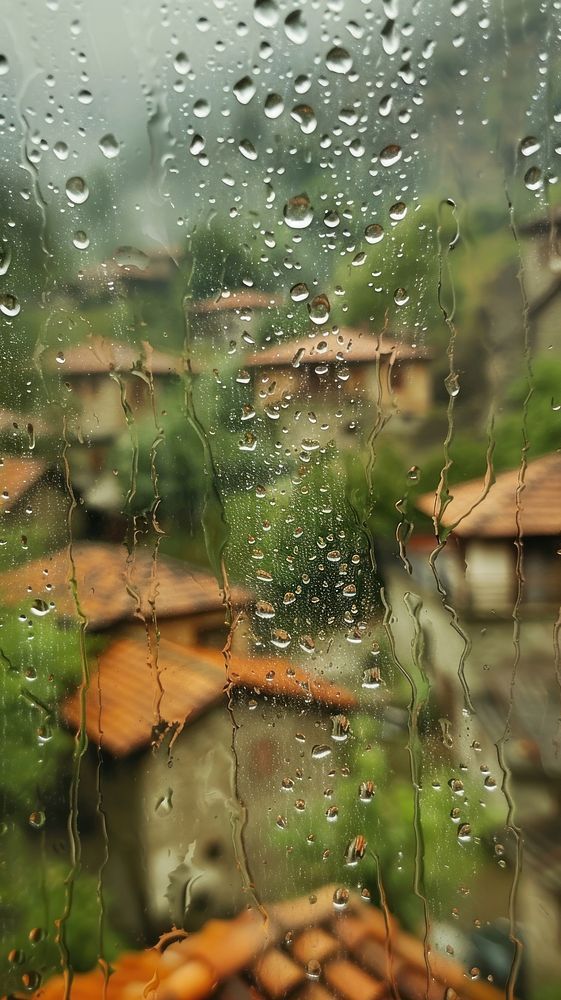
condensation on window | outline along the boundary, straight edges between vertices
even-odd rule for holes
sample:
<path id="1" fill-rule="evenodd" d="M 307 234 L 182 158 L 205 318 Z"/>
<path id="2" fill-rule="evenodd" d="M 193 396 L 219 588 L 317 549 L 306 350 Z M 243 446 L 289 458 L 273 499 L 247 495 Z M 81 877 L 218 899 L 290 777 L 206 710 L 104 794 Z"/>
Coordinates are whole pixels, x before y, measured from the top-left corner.
<path id="1" fill-rule="evenodd" d="M 5 996 L 73 997 L 230 998 L 554 1000 L 561 988 L 558 955 L 561 920 L 560 792 L 561 190 L 560 3 L 554 0 L 220 0 L 186 3 L 92 0 L 5 0 L 0 37 L 0 672 L 3 748 L 1 760 L 0 985 Z"/>

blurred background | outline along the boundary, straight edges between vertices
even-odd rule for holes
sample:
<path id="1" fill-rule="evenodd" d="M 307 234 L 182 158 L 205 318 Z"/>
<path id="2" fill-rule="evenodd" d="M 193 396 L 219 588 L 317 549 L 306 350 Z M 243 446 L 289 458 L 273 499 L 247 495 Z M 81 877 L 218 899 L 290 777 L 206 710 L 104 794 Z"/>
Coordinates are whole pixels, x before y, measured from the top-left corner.
<path id="1" fill-rule="evenodd" d="M 209 5 L 75 0 L 5 1 L 0 40 L 0 676 L 4 749 L 1 757 L 0 982 L 7 995 L 29 995 L 59 970 L 107 969 L 124 949 L 146 947 L 173 926 L 195 931 L 208 921 L 336 883 L 395 913 L 404 928 L 512 997 L 558 997 L 561 918 L 560 776 L 561 208 L 561 4 L 547 0 L 384 0 L 377 4 L 347 0 L 214 0 Z"/>

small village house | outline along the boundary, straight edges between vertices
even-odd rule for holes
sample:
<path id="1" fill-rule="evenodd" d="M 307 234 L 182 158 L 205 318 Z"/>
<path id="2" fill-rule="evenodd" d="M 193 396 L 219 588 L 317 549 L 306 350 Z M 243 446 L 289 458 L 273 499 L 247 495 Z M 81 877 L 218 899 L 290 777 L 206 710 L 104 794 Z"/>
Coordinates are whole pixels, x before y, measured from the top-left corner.
<path id="1" fill-rule="evenodd" d="M 423 349 L 395 342 L 386 334 L 379 338 L 358 330 L 342 329 L 337 332 L 319 333 L 316 328 L 309 336 L 293 340 L 283 340 L 273 346 L 268 345 L 246 356 L 243 367 L 255 373 L 255 405 L 262 409 L 266 406 L 279 408 L 284 400 L 292 398 L 332 410 L 333 406 L 341 407 L 349 424 L 355 408 L 374 407 L 405 422 L 426 417 L 432 404 L 431 378 L 428 352 Z"/>
<path id="2" fill-rule="evenodd" d="M 558 607 L 561 594 L 561 561 L 558 554 L 561 519 L 559 496 L 561 489 L 561 452 L 556 452 L 529 462 L 521 484 L 519 469 L 499 474 L 487 493 L 481 479 L 452 487 L 453 499 L 444 512 L 441 523 L 451 531 L 450 543 L 460 564 L 465 564 L 465 574 L 454 595 L 464 612 L 480 617 L 510 616 L 521 584 L 521 597 L 527 614 Z M 434 493 L 420 497 L 418 506 L 426 514 L 432 517 L 435 501 Z M 517 540 L 519 536 L 523 541 L 523 582 L 517 570 Z"/>
<path id="3" fill-rule="evenodd" d="M 103 795 L 105 820 L 111 847 L 107 874 L 118 904 L 111 919 L 124 931 L 147 938 L 171 925 L 197 927 L 203 917 L 233 914 L 244 905 L 250 884 L 262 899 L 283 891 L 285 844 L 280 825 L 293 822 L 294 802 L 305 794 L 311 749 L 330 739 L 332 717 L 355 706 L 355 697 L 343 688 L 280 658 L 263 659 L 234 654 L 225 661 L 221 652 L 159 640 L 156 667 L 150 661 L 145 640 L 126 637 L 110 645 L 99 659 L 86 695 L 85 726 L 92 745 L 88 780 L 84 769 L 85 808 L 91 810 L 96 748 L 100 747 L 104 761 Z M 77 693 L 61 708 L 68 725 L 75 730 L 82 723 L 80 699 Z M 302 788 L 281 785 L 280 775 L 292 773 L 303 766 Z M 94 837 L 88 846 L 93 857 L 103 846 Z M 270 842 L 275 830 L 281 841 L 276 847 Z"/>

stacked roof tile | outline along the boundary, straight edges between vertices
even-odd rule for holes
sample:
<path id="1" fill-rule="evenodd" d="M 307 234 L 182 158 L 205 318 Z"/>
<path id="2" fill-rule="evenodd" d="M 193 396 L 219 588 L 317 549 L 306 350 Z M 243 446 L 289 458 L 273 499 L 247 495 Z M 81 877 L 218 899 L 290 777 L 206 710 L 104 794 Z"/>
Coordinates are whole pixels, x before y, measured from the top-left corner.
<path id="1" fill-rule="evenodd" d="M 72 1000 L 126 1000 L 142 996 L 147 1000 L 201 1000 L 212 995 L 220 1000 L 419 1000 L 499 1000 L 504 994 L 488 982 L 473 977 L 458 964 L 437 953 L 426 954 L 422 941 L 402 931 L 394 918 L 351 893 L 343 908 L 337 909 L 333 900 L 342 898 L 334 886 L 325 886 L 311 896 L 271 907 L 266 914 L 258 908 L 251 908 L 232 921 L 211 921 L 198 933 L 174 941 L 170 934 L 155 949 L 121 957 L 106 985 L 100 970 L 75 977 L 72 987 Z M 64 996 L 64 977 L 59 977 L 46 984 L 36 996 L 42 1000 L 58 1000 Z"/>
<path id="2" fill-rule="evenodd" d="M 521 481 L 519 469 L 501 473 L 487 491 L 483 480 L 474 480 L 450 488 L 454 498 L 444 511 L 442 522 L 445 527 L 452 528 L 459 537 L 512 538 L 518 535 L 517 519 L 524 535 L 531 536 L 555 535 L 561 532 L 561 509 L 559 505 L 559 497 L 561 490 L 561 450 L 545 456 L 529 463 Z M 429 516 L 433 516 L 435 505 L 435 494 L 425 494 L 418 500 L 418 507 Z"/>
<path id="3" fill-rule="evenodd" d="M 145 643 L 137 639 L 125 638 L 114 643 L 101 655 L 98 668 L 92 673 L 85 700 L 86 728 L 89 738 L 117 757 L 128 754 L 149 744 L 155 723 L 181 726 L 194 720 L 222 698 L 227 684 L 249 688 L 267 695 L 314 701 L 341 710 L 353 707 L 357 701 L 352 694 L 337 684 L 318 678 L 284 660 L 230 656 L 227 667 L 223 654 L 209 649 L 185 647 L 162 639 L 152 656 Z M 82 700 L 79 691 L 65 703 L 61 712 L 71 728 L 77 729 L 81 724 Z"/>
<path id="4" fill-rule="evenodd" d="M 176 617 L 220 609 L 224 605 L 216 581 L 209 573 L 187 567 L 184 563 L 164 556 L 154 557 L 153 553 L 139 548 L 130 555 L 123 546 L 89 542 L 80 542 L 17 568 L 2 575 L 3 602 L 24 605 L 38 599 L 53 604 L 56 616 L 78 619 L 83 614 L 90 629 L 102 629 L 123 621 L 141 617 L 151 617 L 153 612 L 160 617 Z M 237 604 L 248 597 L 236 589 L 231 596 Z"/>

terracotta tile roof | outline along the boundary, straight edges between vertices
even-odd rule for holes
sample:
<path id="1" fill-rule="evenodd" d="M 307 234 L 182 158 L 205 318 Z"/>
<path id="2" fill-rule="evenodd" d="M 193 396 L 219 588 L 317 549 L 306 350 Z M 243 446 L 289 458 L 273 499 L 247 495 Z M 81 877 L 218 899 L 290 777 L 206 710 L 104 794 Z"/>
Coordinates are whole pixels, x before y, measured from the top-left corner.
<path id="1" fill-rule="evenodd" d="M 498 475 L 483 500 L 484 484 L 482 480 L 475 480 L 450 488 L 454 498 L 445 511 L 441 521 L 445 527 L 453 528 L 456 534 L 463 537 L 501 538 L 514 538 L 517 534 L 516 517 L 519 470 L 515 469 Z M 561 490 L 561 452 L 555 452 L 528 463 L 525 476 L 525 488 L 520 492 L 521 523 L 523 535 L 556 535 L 561 532 L 561 508 L 559 501 Z M 432 492 L 420 497 L 416 505 L 426 514 L 433 516 L 435 496 Z"/>
<path id="2" fill-rule="evenodd" d="M 184 369 L 181 358 L 153 349 L 146 340 L 136 347 L 126 343 L 110 340 L 101 336 L 92 336 L 85 342 L 62 349 L 62 356 L 59 351 L 49 350 L 45 352 L 44 363 L 47 370 L 60 373 L 62 377 L 87 374 L 104 374 L 112 371 L 127 372 L 134 370 L 160 376 L 178 374 Z M 56 360 L 60 356 L 65 360 Z"/>
<path id="3" fill-rule="evenodd" d="M 188 308 L 191 312 L 202 315 L 218 312 L 227 312 L 239 309 L 264 309 L 282 304 L 283 298 L 271 292 L 264 292 L 250 289 L 242 290 L 224 293 L 217 297 L 193 301 L 189 303 Z"/>
<path id="4" fill-rule="evenodd" d="M 223 604 L 216 580 L 210 573 L 191 568 L 180 561 L 161 556 L 154 562 L 151 552 L 138 547 L 130 559 L 124 546 L 103 543 L 79 542 L 72 549 L 80 608 L 92 630 L 102 629 L 121 621 L 151 615 L 154 607 L 158 617 L 176 617 L 220 609 Z M 54 603 L 57 617 L 78 618 L 70 579 L 71 565 L 68 549 L 66 548 L 3 574 L 0 579 L 4 603 L 29 605 L 36 599 Z M 245 602 L 249 596 L 239 589 L 234 589 L 231 596 L 236 604 Z"/>
<path id="5" fill-rule="evenodd" d="M 486 981 L 473 980 L 460 965 L 436 953 L 430 954 L 428 980 L 422 941 L 401 931 L 396 920 L 389 916 L 387 924 L 382 912 L 351 894 L 344 910 L 337 912 L 333 904 L 334 886 L 325 886 L 309 897 L 270 907 L 266 916 L 255 907 L 231 921 L 211 921 L 199 932 L 165 946 L 165 937 L 156 949 L 125 955 L 117 962 L 104 994 L 101 971 L 75 976 L 72 989 L 72 1000 L 127 1000 L 141 996 L 149 1000 L 201 1000 L 214 994 L 218 1000 L 277 1000 L 288 996 L 293 1000 L 384 1000 L 397 996 L 404 1000 L 500 1000 L 505 995 Z M 63 977 L 56 977 L 35 994 L 37 1000 L 62 1000 L 64 988 Z M 332 943 L 330 952 L 314 952 L 312 930 L 317 930 Z"/>
<path id="6" fill-rule="evenodd" d="M 341 710 L 353 707 L 357 701 L 351 693 L 337 685 L 311 675 L 282 659 L 249 659 L 233 656 L 227 672 L 221 651 L 181 646 L 166 640 L 159 641 L 156 667 L 149 662 L 147 644 L 139 639 L 125 638 L 114 643 L 101 655 L 98 669 L 93 671 L 86 697 L 86 726 L 89 737 L 116 756 L 129 754 L 150 742 L 154 724 L 160 721 L 181 726 L 197 717 L 222 698 L 228 680 L 233 686 L 249 688 L 263 694 L 315 701 Z M 73 729 L 79 728 L 81 713 L 80 694 L 76 693 L 63 704 L 62 715 Z"/>
<path id="7" fill-rule="evenodd" d="M 380 356 L 392 360 L 429 360 L 429 355 L 425 350 L 396 342 L 391 336 L 385 335 L 383 340 L 359 330 L 342 329 L 337 333 L 319 333 L 315 330 L 311 336 L 284 342 L 249 355 L 245 360 L 245 365 L 251 367 L 271 366 L 275 367 L 291 365 L 296 368 L 301 365 L 335 363 L 374 363 Z"/>
<path id="8" fill-rule="evenodd" d="M 0 460 L 0 511 L 6 507 L 17 503 L 41 478 L 47 470 L 48 464 L 44 459 L 36 458 L 24 458 L 6 457 Z"/>

